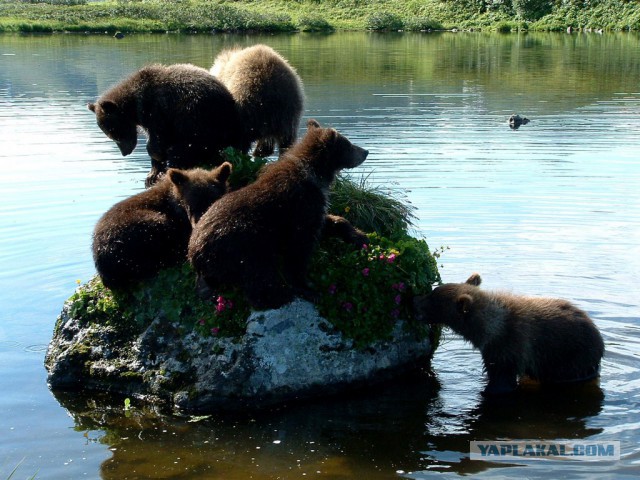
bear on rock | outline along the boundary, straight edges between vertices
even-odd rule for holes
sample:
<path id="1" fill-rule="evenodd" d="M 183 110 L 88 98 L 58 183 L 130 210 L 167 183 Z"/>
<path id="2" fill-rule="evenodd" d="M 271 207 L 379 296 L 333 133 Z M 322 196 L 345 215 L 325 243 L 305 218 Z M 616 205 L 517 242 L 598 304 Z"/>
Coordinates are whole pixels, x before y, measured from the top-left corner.
<path id="1" fill-rule="evenodd" d="M 367 158 L 368 151 L 353 144 L 334 129 L 321 127 L 315 120 L 309 120 L 307 134 L 276 161 L 265 166 L 254 183 L 226 195 L 210 207 L 194 228 L 189 244 L 188 256 L 198 276 L 198 286 L 202 294 L 209 294 L 226 285 L 235 285 L 241 287 L 252 306 L 259 309 L 277 308 L 291 301 L 294 296 L 314 297 L 307 281 L 307 271 L 314 248 L 325 228 L 360 246 L 367 242 L 367 237 L 340 217 L 326 215 L 329 188 L 339 170 L 358 166 Z"/>
<path id="2" fill-rule="evenodd" d="M 508 393 L 516 388 L 518 376 L 526 376 L 541 383 L 554 384 L 585 381 L 598 377 L 604 350 L 604 344 L 600 332 L 586 313 L 569 302 L 561 299 L 519 296 L 508 293 L 481 291 L 481 276 L 474 273 L 465 283 L 440 285 L 429 294 L 414 298 L 414 311 L 416 320 L 433 324 L 440 323 L 448 326 L 480 350 L 489 381 L 485 390 L 486 394 Z"/>
<path id="3" fill-rule="evenodd" d="M 152 277 L 164 268 L 176 265 L 186 261 L 187 248 L 192 228 L 209 206 L 227 192 L 227 181 L 231 171 L 231 164 L 226 162 L 211 172 L 198 168 L 189 170 L 169 169 L 166 175 L 151 188 L 117 203 L 102 216 L 95 227 L 93 239 L 93 254 L 95 265 L 104 285 L 112 289 L 122 289 L 133 286 L 138 282 Z"/>
<path id="4" fill-rule="evenodd" d="M 189 64 L 162 65 L 154 64 L 142 68 L 102 94 L 96 102 L 88 104 L 88 108 L 95 113 L 98 126 L 111 139 L 115 141 L 123 156 L 130 155 L 137 143 L 137 126 L 141 127 L 147 135 L 147 150 L 151 158 L 152 166 L 145 184 L 150 187 L 170 167 L 185 169 L 207 164 L 218 165 L 222 162 L 221 150 L 230 146 L 244 152 L 249 151 L 250 143 L 246 137 L 234 99 L 225 86 L 205 69 Z"/>
<path id="5" fill-rule="evenodd" d="M 275 50 L 265 45 L 259 44 L 247 48 L 224 50 L 217 56 L 211 71 L 230 91 L 237 104 L 244 127 L 251 142 L 257 142 L 254 153 L 255 156 L 266 157 L 273 153 L 277 144 L 280 155 L 295 142 L 302 113 L 304 101 L 303 84 L 293 67 L 280 55 Z"/>

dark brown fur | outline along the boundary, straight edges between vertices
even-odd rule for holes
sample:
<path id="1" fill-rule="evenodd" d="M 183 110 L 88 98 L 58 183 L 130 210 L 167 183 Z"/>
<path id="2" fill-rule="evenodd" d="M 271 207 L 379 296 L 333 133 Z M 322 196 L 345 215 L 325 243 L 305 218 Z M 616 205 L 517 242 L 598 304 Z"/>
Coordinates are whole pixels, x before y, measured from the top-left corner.
<path id="1" fill-rule="evenodd" d="M 210 71 L 229 89 L 237 104 L 250 141 L 257 141 L 254 155 L 263 157 L 271 155 L 277 145 L 281 154 L 293 144 L 296 138 L 304 103 L 303 84 L 293 67 L 273 49 L 265 45 L 259 44 L 247 48 L 227 50 L 220 53 Z"/>
<path id="2" fill-rule="evenodd" d="M 152 65 L 142 68 L 102 94 L 96 102 L 88 105 L 89 109 L 95 113 L 98 125 L 108 137 L 115 141 L 124 157 L 132 152 L 137 142 L 137 126 L 142 127 L 148 137 L 147 150 L 152 160 L 152 167 L 147 177 L 147 187 L 156 182 L 168 167 L 186 169 L 205 164 L 219 164 L 223 161 L 219 151 L 229 145 L 247 152 L 250 144 L 246 138 L 233 97 L 224 85 L 204 69 L 188 64 L 166 65 Z"/>
<path id="3" fill-rule="evenodd" d="M 557 299 L 518 296 L 507 293 L 487 292 L 480 290 L 481 277 L 475 273 L 465 283 L 440 285 L 429 295 L 416 297 L 414 303 L 416 318 L 427 323 L 441 323 L 450 327 L 480 350 L 489 380 L 486 393 L 500 393 L 514 389 L 517 384 L 517 377 L 525 375 L 542 383 L 557 383 L 581 381 L 595 378 L 599 373 L 600 361 L 604 353 L 604 343 L 597 328 L 585 312 L 565 300 Z"/>
<path id="4" fill-rule="evenodd" d="M 325 224 L 328 190 L 338 170 L 357 166 L 365 160 L 368 152 L 354 145 L 333 129 L 321 128 L 317 122 L 310 120 L 307 135 L 277 161 L 265 166 L 255 183 L 226 195 L 205 213 L 194 229 L 189 245 L 188 256 L 199 277 L 199 282 L 203 290 L 217 289 L 222 285 L 240 285 L 254 308 L 276 308 L 292 300 L 295 295 L 310 295 L 306 277 L 311 255 Z M 345 232 L 343 223 L 334 216 L 330 221 L 341 224 L 333 229 Z M 360 233 L 360 238 L 353 239 L 361 244 L 367 239 Z"/>
<path id="5" fill-rule="evenodd" d="M 118 289 L 129 287 L 140 281 L 154 276 L 160 269 L 185 262 L 188 243 L 192 228 L 209 206 L 227 191 L 227 180 L 231 171 L 231 164 L 227 162 L 211 172 L 200 169 L 187 170 L 169 169 L 166 175 L 154 186 L 116 204 L 102 216 L 95 228 L 93 240 L 93 254 L 96 268 L 105 286 Z"/>

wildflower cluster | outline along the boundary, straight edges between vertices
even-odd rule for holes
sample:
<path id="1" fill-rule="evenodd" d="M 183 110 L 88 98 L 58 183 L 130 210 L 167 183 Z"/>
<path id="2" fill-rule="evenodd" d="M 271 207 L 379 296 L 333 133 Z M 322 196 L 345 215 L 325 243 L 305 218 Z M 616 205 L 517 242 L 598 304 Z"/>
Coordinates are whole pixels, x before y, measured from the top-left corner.
<path id="1" fill-rule="evenodd" d="M 411 299 L 414 295 L 430 291 L 431 284 L 439 281 L 435 260 L 430 253 L 426 242 L 406 236 L 401 240 L 393 242 L 372 233 L 369 237 L 370 243 L 356 250 L 340 241 L 331 239 L 323 242 L 314 258 L 311 270 L 312 281 L 321 295 L 318 307 L 321 314 L 332 322 L 345 336 L 353 339 L 357 346 L 362 347 L 374 341 L 389 337 L 398 318 L 406 319 L 412 325 Z"/>
<path id="2" fill-rule="evenodd" d="M 235 291 L 222 294 L 213 295 L 205 304 L 204 308 L 199 309 L 200 314 L 196 320 L 194 327 L 201 335 L 219 337 L 239 336 L 244 333 L 246 325 L 246 319 L 248 318 L 250 311 L 249 307 L 240 292 Z"/>
<path id="3" fill-rule="evenodd" d="M 98 275 L 84 285 L 79 286 L 69 300 L 71 317 L 80 319 L 85 323 L 102 323 L 117 326 L 119 330 L 133 333 L 141 331 L 161 314 L 170 321 L 183 325 L 186 331 L 196 328 L 203 336 L 221 336 L 230 337 L 243 335 L 246 328 L 246 321 L 250 312 L 248 304 L 238 291 L 231 290 L 220 293 L 206 300 L 201 299 L 194 288 L 196 283 L 195 275 L 190 265 L 186 263 L 181 266 L 163 270 L 154 278 L 127 292 L 115 292 L 104 287 Z"/>

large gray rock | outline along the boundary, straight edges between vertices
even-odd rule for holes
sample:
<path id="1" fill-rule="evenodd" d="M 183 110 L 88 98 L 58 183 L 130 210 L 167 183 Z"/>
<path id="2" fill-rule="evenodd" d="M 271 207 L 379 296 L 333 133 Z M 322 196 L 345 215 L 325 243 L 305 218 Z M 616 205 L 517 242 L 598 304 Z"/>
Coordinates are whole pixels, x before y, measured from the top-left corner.
<path id="1" fill-rule="evenodd" d="M 248 320 L 246 335 L 239 339 L 205 337 L 159 316 L 142 332 L 128 337 L 111 325 L 82 324 L 80 319 L 70 317 L 70 303 L 64 305 L 44 362 L 49 372 L 48 380 L 52 389 L 73 389 L 82 388 L 113 392 L 167 404 L 179 411 L 204 412 L 222 408 L 229 409 L 259 408 L 286 401 L 333 393 L 386 380 L 408 371 L 428 366 L 431 349 L 429 341 L 406 330 L 401 320 L 396 324 L 391 340 L 374 344 L 364 349 L 357 349 L 318 314 L 314 306 L 304 300 L 297 300 L 279 309 L 253 313 Z"/>

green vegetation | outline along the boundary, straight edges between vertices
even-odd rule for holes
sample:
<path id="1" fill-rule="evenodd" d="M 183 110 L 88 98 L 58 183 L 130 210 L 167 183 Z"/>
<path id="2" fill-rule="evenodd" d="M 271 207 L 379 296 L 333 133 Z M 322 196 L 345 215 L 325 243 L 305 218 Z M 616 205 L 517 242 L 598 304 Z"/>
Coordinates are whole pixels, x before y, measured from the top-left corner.
<path id="1" fill-rule="evenodd" d="M 410 325 L 420 331 L 423 327 L 412 323 L 411 299 L 414 295 L 429 292 L 432 284 L 440 281 L 436 260 L 438 253 L 431 253 L 426 242 L 409 236 L 413 209 L 401 197 L 401 193 L 367 185 L 366 178 L 357 183 L 342 177 L 333 185 L 331 213 L 346 215 L 358 227 L 369 233 L 369 245 L 364 248 L 356 248 L 337 239 L 323 239 L 312 261 L 310 278 L 320 297 L 317 305 L 320 313 L 348 338 L 353 339 L 359 348 L 378 340 L 389 338 L 397 318 L 407 319 Z M 167 269 L 151 280 L 130 291 L 112 291 L 104 287 L 98 276 L 77 288 L 68 305 L 70 315 L 86 324 L 95 323 L 111 325 L 120 332 L 129 336 L 138 334 L 161 314 L 187 332 L 195 329 L 203 336 L 237 337 L 244 334 L 250 309 L 241 292 L 235 289 L 218 292 L 208 299 L 201 299 L 196 292 L 196 277 L 190 265 L 186 263 L 179 267 Z M 227 157 L 244 176 L 238 182 L 245 183 L 253 177 L 264 161 L 227 150 Z"/>
<path id="2" fill-rule="evenodd" d="M 570 26 L 574 28 L 616 30 L 640 30 L 640 3 L 634 0 L 374 0 L 241 0 L 237 1 L 215 0 L 111 0 L 101 1 L 67 0 L 32 1 L 0 0 L 0 31 L 21 31 L 158 32 L 174 31 L 185 32 L 221 32 L 244 31 L 278 32 L 301 31 L 330 31 L 336 29 L 385 31 L 396 30 L 426 31 L 435 29 L 530 30 L 563 30 Z"/>

